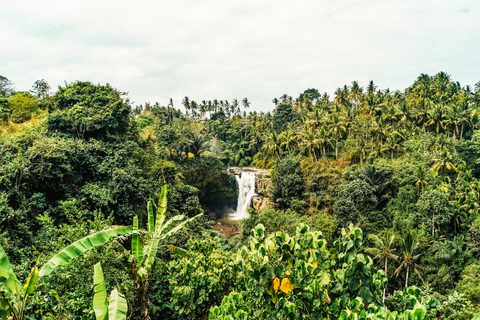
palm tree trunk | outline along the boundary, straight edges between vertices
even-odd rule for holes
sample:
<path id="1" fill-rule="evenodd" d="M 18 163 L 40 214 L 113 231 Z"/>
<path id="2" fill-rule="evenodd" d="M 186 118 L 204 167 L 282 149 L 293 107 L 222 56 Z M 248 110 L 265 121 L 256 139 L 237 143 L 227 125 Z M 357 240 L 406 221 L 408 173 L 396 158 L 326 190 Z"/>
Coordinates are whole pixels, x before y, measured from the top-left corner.
<path id="1" fill-rule="evenodd" d="M 405 288 L 408 287 L 408 283 L 409 273 L 409 264 L 407 267 L 407 271 L 405 284 Z"/>
<path id="2" fill-rule="evenodd" d="M 385 274 L 387 277 L 388 280 L 387 271 L 387 265 L 388 257 L 385 257 Z M 386 288 L 384 288 L 383 291 L 383 299 L 382 301 L 384 304 L 385 300 L 386 292 Z"/>
<path id="3" fill-rule="evenodd" d="M 335 148 L 336 160 L 338 160 L 338 140 L 336 140 Z"/>

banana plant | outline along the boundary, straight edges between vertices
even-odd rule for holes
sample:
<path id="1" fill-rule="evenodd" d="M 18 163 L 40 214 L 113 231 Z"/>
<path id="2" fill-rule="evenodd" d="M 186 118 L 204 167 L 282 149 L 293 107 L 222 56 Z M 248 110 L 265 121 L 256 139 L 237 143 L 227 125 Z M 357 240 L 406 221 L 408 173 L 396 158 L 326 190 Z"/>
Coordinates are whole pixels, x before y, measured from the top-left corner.
<path id="1" fill-rule="evenodd" d="M 2 295 L 0 298 L 0 319 L 7 319 L 20 320 L 24 319 L 24 312 L 28 296 L 34 293 L 36 284 L 39 279 L 52 273 L 54 269 L 60 266 L 69 264 L 73 259 L 78 257 L 87 251 L 104 244 L 110 241 L 113 237 L 130 233 L 132 230 L 132 226 L 118 227 L 97 232 L 78 240 L 65 248 L 54 256 L 39 270 L 37 266 L 33 268 L 23 287 L 16 277 L 8 258 L 2 246 L 0 244 L 0 290 Z"/>
<path id="2" fill-rule="evenodd" d="M 0 300 L 0 319 L 6 319 L 8 318 L 14 320 L 22 320 L 24 316 L 24 311 L 28 296 L 32 294 L 34 291 L 36 283 L 39 277 L 39 271 L 37 267 L 32 268 L 31 272 L 26 281 L 23 287 L 13 272 L 13 269 L 5 252 L 2 246 L 0 244 L 0 290 L 2 288 Z"/>
<path id="3" fill-rule="evenodd" d="M 138 233 L 133 234 L 131 246 L 132 248 L 132 254 L 136 261 L 138 270 L 138 273 L 143 281 L 146 281 L 149 272 L 155 260 L 159 245 L 159 242 L 166 239 L 182 228 L 186 224 L 200 217 L 202 214 L 189 218 L 184 215 L 176 215 L 165 223 L 165 215 L 167 207 L 167 187 L 166 185 L 162 187 L 156 218 L 154 220 L 154 213 L 152 200 L 147 203 L 148 221 L 148 242 L 144 245 L 140 236 Z M 133 226 L 133 231 L 138 230 L 138 217 L 134 217 Z M 182 249 L 171 246 L 167 246 L 173 251 L 177 253 L 181 253 Z"/>
<path id="4" fill-rule="evenodd" d="M 52 273 L 54 269 L 60 266 L 69 264 L 74 259 L 80 256 L 87 251 L 104 244 L 110 241 L 114 237 L 127 234 L 132 232 L 132 226 L 124 226 L 122 227 L 117 227 L 97 232 L 78 240 L 66 247 L 54 256 L 40 269 L 39 274 L 40 277 L 46 276 Z"/>
<path id="5" fill-rule="evenodd" d="M 148 222 L 147 231 L 146 244 L 144 244 L 140 235 L 138 232 L 133 234 L 131 246 L 132 254 L 135 260 L 135 265 L 137 270 L 141 302 L 141 313 L 144 319 L 150 319 L 148 313 L 148 301 L 146 295 L 146 291 L 148 284 L 148 274 L 155 260 L 157 253 L 160 241 L 166 239 L 182 228 L 186 224 L 200 217 L 202 214 L 189 218 L 183 215 L 178 215 L 165 222 L 167 205 L 167 186 L 162 186 L 156 217 L 155 219 L 152 200 L 147 203 Z M 186 250 L 169 245 L 166 246 L 177 254 L 182 254 Z M 133 227 L 134 232 L 138 230 L 138 217 L 134 217 Z"/>
<path id="6" fill-rule="evenodd" d="M 124 296 L 120 294 L 116 288 L 111 292 L 110 299 L 107 298 L 106 288 L 102 269 L 101 264 L 97 263 L 94 267 L 94 291 L 95 293 L 93 301 L 93 306 L 97 320 L 126 320 L 128 309 L 127 302 Z"/>

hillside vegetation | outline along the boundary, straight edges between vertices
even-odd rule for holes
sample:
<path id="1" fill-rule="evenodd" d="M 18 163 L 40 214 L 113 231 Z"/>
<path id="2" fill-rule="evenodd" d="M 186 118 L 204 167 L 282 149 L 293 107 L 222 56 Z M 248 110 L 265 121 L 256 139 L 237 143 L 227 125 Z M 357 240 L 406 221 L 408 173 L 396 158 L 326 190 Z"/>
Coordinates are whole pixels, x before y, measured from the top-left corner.
<path id="1" fill-rule="evenodd" d="M 44 80 L 36 81 L 31 90 L 16 92 L 10 80 L 0 75 L 0 319 L 158 319 L 472 319 L 480 310 L 480 82 L 472 88 L 454 81 L 442 71 L 434 76 L 422 74 L 404 92 L 378 88 L 372 80 L 365 88 L 355 81 L 336 90 L 333 97 L 310 88 L 294 98 L 285 94 L 273 100 L 273 112 L 251 112 L 249 99 L 195 101 L 185 97 L 180 106 L 155 103 L 133 106 L 124 92 L 110 86 L 77 81 L 53 91 Z M 272 175 L 268 208 L 251 212 L 250 218 L 242 221 L 242 234 L 230 240 L 211 228 L 208 213 L 236 203 L 236 179 L 225 170 L 231 166 L 271 169 Z M 69 251 L 70 257 L 47 262 L 64 248 L 87 236 L 93 240 Z M 105 287 L 112 291 L 111 305 L 126 311 L 101 318 L 108 305 Z M 47 273 L 44 265 L 56 267 Z"/>

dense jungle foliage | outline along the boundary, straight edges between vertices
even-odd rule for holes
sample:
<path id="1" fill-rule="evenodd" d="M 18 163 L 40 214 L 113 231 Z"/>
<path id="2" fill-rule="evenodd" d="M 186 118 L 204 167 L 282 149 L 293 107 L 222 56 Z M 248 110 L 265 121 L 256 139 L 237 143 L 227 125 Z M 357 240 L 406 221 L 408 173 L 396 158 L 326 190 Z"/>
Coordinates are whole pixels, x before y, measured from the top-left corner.
<path id="1" fill-rule="evenodd" d="M 454 81 L 442 71 L 434 76 L 422 74 L 403 92 L 377 88 L 372 80 L 365 88 L 355 81 L 337 89 L 333 97 L 310 88 L 294 98 L 285 94 L 273 100 L 274 112 L 251 112 L 249 99 L 195 101 L 185 97 L 179 110 L 171 101 L 165 106 L 158 103 L 132 106 L 125 93 L 110 86 L 77 81 L 58 88 L 54 93 L 45 80 L 37 80 L 30 91 L 16 91 L 10 79 L 0 75 L 0 319 L 420 319 L 480 319 L 480 297 L 480 82 L 473 88 Z M 269 205 L 242 221 L 242 234 L 231 239 L 212 229 L 209 213 L 237 203 L 236 179 L 225 169 L 230 166 L 270 169 Z"/>

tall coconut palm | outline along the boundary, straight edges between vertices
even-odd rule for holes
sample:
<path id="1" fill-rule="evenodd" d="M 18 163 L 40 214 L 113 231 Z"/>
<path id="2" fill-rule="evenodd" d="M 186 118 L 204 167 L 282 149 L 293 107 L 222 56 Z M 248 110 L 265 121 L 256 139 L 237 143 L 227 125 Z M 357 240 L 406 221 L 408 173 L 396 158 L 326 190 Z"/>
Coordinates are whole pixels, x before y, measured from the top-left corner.
<path id="1" fill-rule="evenodd" d="M 322 126 L 323 127 L 321 127 L 314 131 L 316 142 L 321 151 L 322 158 L 326 160 L 326 149 L 328 145 L 333 146 L 332 140 L 331 137 L 331 131 Z"/>
<path id="2" fill-rule="evenodd" d="M 187 116 L 188 114 L 189 109 L 190 111 L 190 101 L 189 97 L 185 96 L 183 100 L 182 99 L 182 103 L 184 106 L 186 111 L 185 112 Z"/>
<path id="3" fill-rule="evenodd" d="M 414 172 L 416 181 L 415 184 L 422 194 L 424 191 L 425 186 L 428 184 L 427 177 L 428 173 L 426 168 L 421 164 L 418 164 Z"/>
<path id="4" fill-rule="evenodd" d="M 274 157 L 279 158 L 279 156 L 282 151 L 280 139 L 279 140 L 277 133 L 274 131 L 269 132 L 271 133 L 267 133 L 264 144 L 263 143 L 262 149 L 266 151 L 267 153 L 268 154 Z"/>
<path id="5" fill-rule="evenodd" d="M 395 238 L 395 235 L 391 234 L 389 229 L 385 229 L 382 238 L 376 235 L 370 234 L 368 239 L 373 239 L 375 246 L 374 248 L 367 248 L 365 251 L 369 254 L 373 255 L 374 259 L 383 260 L 384 262 L 385 274 L 388 278 L 388 259 L 391 259 L 397 261 L 399 257 L 393 253 L 395 250 L 393 246 Z M 385 302 L 386 287 L 383 290 L 383 302 Z"/>
<path id="6" fill-rule="evenodd" d="M 436 171 L 443 170 L 443 174 L 445 177 L 447 169 L 448 170 L 452 170 L 456 171 L 457 170 L 453 164 L 452 162 L 453 160 L 452 156 L 448 150 L 444 147 L 439 155 L 434 159 L 432 160 L 436 163 L 435 164 L 432 168 L 433 171 Z"/>
<path id="7" fill-rule="evenodd" d="M 398 153 L 404 150 L 397 138 L 396 135 L 392 134 L 388 137 L 385 143 L 382 147 L 382 152 L 386 151 L 390 152 L 392 162 L 394 159 L 394 154 Z"/>
<path id="8" fill-rule="evenodd" d="M 335 159 L 338 160 L 338 142 L 341 137 L 342 133 L 343 132 L 341 131 L 346 132 L 346 128 L 344 124 L 343 118 L 337 113 L 335 113 L 330 116 L 330 122 L 329 126 L 333 132 L 334 133 L 335 143 Z"/>
<path id="9" fill-rule="evenodd" d="M 286 148 L 288 151 L 290 156 L 292 147 L 296 144 L 297 140 L 297 137 L 294 130 L 287 129 L 287 130 L 281 133 L 279 137 L 281 142 L 281 146 Z"/>
<path id="10" fill-rule="evenodd" d="M 304 153 L 308 153 L 313 161 L 317 161 L 316 152 L 317 147 L 318 149 L 318 142 L 313 131 L 306 129 L 304 131 L 300 133 L 301 140 L 300 145 Z"/>
<path id="11" fill-rule="evenodd" d="M 408 287 L 408 284 L 410 268 L 411 266 L 414 270 L 414 271 L 423 282 L 423 279 L 420 272 L 423 268 L 419 265 L 417 263 L 421 255 L 422 254 L 415 254 L 415 251 L 418 247 L 418 243 L 412 234 L 409 229 L 405 234 L 402 240 L 402 244 L 401 248 L 402 252 L 402 261 L 400 265 L 396 270 L 394 274 L 397 278 L 402 270 L 406 270 L 405 287 Z"/>
<path id="12" fill-rule="evenodd" d="M 349 103 L 349 90 L 347 86 L 345 85 L 343 89 L 341 88 L 337 88 L 337 90 L 335 92 L 335 102 L 345 106 Z"/>
<path id="13" fill-rule="evenodd" d="M 355 106 L 358 110 L 358 106 L 360 105 L 360 102 L 363 97 L 363 88 L 359 86 L 359 85 L 358 81 L 354 81 L 352 82 L 352 86 L 350 89 L 350 95 L 349 93 L 350 100 Z"/>

